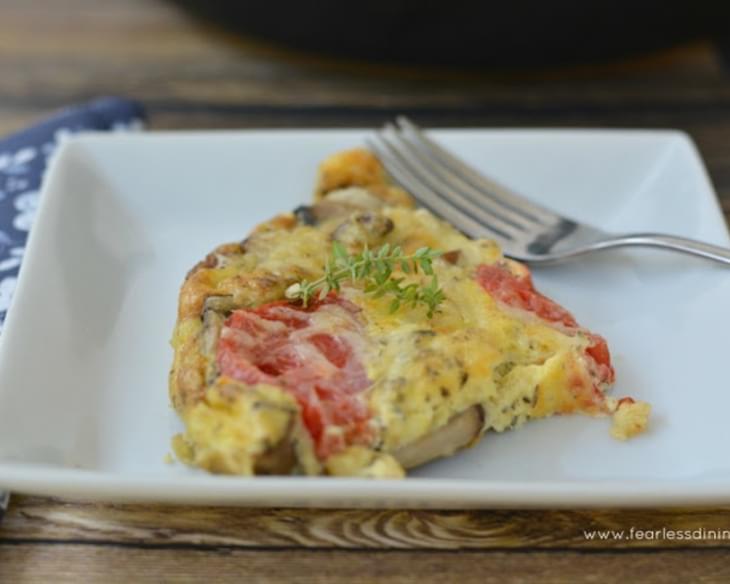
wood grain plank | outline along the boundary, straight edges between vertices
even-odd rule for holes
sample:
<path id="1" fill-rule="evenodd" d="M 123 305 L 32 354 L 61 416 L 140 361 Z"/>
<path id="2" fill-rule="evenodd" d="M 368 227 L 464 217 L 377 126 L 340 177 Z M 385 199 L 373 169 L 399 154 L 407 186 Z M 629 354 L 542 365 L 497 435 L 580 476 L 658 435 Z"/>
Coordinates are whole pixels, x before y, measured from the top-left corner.
<path id="1" fill-rule="evenodd" d="M 667 552 L 660 554 L 635 552 L 601 553 L 497 552 L 493 553 L 433 552 L 422 554 L 411 552 L 308 552 L 304 551 L 258 552 L 225 549 L 202 551 L 189 551 L 127 548 L 111 546 L 63 545 L 1 545 L 0 550 L 0 580 L 17 584 L 32 582 L 85 582 L 89 583 L 168 582 L 175 583 L 213 581 L 217 583 L 240 582 L 348 582 L 353 584 L 384 581 L 400 583 L 421 582 L 457 582 L 461 584 L 508 584 L 540 581 L 544 583 L 591 582 L 605 584 L 635 582 L 650 584 L 683 582 L 714 583 L 730 581 L 730 563 L 726 552 L 710 550 Z"/>
<path id="2" fill-rule="evenodd" d="M 515 549 L 520 548 L 561 549 L 714 548 L 730 548 L 730 508 L 554 511 L 506 511 L 344 510 L 271 509 L 140 505 L 107 505 L 87 503 L 73 503 L 51 499 L 19 496 L 14 498 L 0 530 L 0 543 L 23 542 L 72 542 L 99 541 L 146 545 L 281 549 L 302 547 L 322 549 Z M 623 531 L 622 539 L 602 539 L 595 533 L 592 540 L 584 534 L 601 530 Z M 690 539 L 685 534 L 702 529 L 716 538 Z M 632 527 L 652 534 L 629 540 Z M 662 529 L 684 533 L 671 539 L 659 535 Z"/>
<path id="3" fill-rule="evenodd" d="M 304 71 L 281 63 L 205 58 L 192 62 L 143 59 L 129 61 L 128 57 L 96 59 L 81 56 L 47 59 L 26 57 L 18 53 L 11 59 L 0 57 L 0 97 L 4 103 L 48 105 L 82 99 L 101 94 L 130 95 L 154 104 L 177 100 L 183 103 L 214 106 L 269 105 L 389 107 L 394 108 L 416 107 L 489 108 L 496 114 L 566 115 L 589 111 L 611 117 L 619 115 L 644 116 L 673 113 L 707 119 L 716 113 L 726 114 L 730 108 L 730 84 L 716 79 L 694 79 L 683 85 L 676 80 L 650 83 L 643 80 L 578 80 L 540 82 L 528 79 L 506 84 L 488 77 L 462 80 L 434 77 L 415 80 L 358 74 L 354 71 L 332 74 L 325 70 Z"/>

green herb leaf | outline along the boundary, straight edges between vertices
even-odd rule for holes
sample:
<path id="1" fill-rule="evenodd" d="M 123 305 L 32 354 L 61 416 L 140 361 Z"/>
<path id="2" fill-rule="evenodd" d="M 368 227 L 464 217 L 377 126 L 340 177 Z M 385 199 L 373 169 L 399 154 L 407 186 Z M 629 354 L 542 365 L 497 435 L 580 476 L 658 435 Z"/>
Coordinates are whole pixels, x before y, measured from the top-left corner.
<path id="1" fill-rule="evenodd" d="M 431 262 L 442 254 L 427 247 L 420 248 L 412 255 L 404 254 L 401 247 L 385 244 L 375 252 L 366 248 L 358 254 L 350 255 L 342 243 L 333 241 L 331 257 L 325 267 L 325 272 L 322 277 L 311 282 L 304 280 L 289 287 L 286 291 L 286 297 L 292 300 L 300 300 L 306 307 L 315 294 L 321 301 L 332 291 L 339 291 L 343 281 L 348 279 L 353 283 L 361 281 L 365 292 L 379 299 L 387 294 L 394 297 L 389 306 L 390 312 L 396 312 L 404 303 L 413 307 L 423 304 L 427 309 L 427 314 L 430 319 L 445 299 L 443 292 L 439 287 Z M 432 277 L 430 283 L 426 286 L 415 283 L 403 285 L 404 277 L 393 277 L 393 273 L 398 267 L 403 274 L 418 274 L 420 270 Z"/>

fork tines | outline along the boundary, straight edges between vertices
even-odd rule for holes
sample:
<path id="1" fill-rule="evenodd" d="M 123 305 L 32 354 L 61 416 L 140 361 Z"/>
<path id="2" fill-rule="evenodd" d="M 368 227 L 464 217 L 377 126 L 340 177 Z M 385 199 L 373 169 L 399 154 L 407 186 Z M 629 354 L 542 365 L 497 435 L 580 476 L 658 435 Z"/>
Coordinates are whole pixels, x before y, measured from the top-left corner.
<path id="1" fill-rule="evenodd" d="M 495 182 L 488 179 L 435 143 L 415 124 L 402 115 L 396 119 L 397 125 L 388 122 L 368 143 L 395 180 L 403 185 L 419 202 L 447 220 L 472 237 L 495 237 L 512 241 L 522 239 L 526 233 L 558 223 L 562 219 L 558 215 L 511 193 Z"/>

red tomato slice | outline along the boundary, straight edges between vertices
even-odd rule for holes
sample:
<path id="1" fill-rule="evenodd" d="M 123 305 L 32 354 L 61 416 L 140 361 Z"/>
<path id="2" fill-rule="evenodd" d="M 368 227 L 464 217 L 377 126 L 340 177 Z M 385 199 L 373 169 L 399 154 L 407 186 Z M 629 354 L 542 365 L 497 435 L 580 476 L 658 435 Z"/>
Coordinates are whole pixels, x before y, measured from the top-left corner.
<path id="1" fill-rule="evenodd" d="M 567 327 L 578 327 L 575 317 L 555 302 L 536 291 L 531 278 L 529 274 L 522 278 L 515 277 L 507 268 L 497 264 L 491 265 L 482 264 L 477 268 L 476 277 L 478 282 L 491 296 L 509 306 L 522 309 L 532 313 L 551 323 L 559 323 Z"/>
<path id="2" fill-rule="evenodd" d="M 552 300 L 543 295 L 536 290 L 529 274 L 522 277 L 514 276 L 504 265 L 496 264 L 489 265 L 483 264 L 476 269 L 476 280 L 494 299 L 511 307 L 527 311 L 550 323 L 559 324 L 570 330 L 577 330 L 581 328 L 571 313 Z M 601 336 L 591 333 L 587 333 L 592 343 L 586 350 L 586 354 L 593 360 L 596 366 L 595 376 L 598 383 L 612 383 L 615 377 L 606 341 Z"/>
<path id="3" fill-rule="evenodd" d="M 371 414 L 361 393 L 371 384 L 356 350 L 362 332 L 356 306 L 332 296 L 305 308 L 277 301 L 254 309 L 235 310 L 225 322 L 218 345 L 217 362 L 220 373 L 248 384 L 265 383 L 281 387 L 293 395 L 301 407 L 304 424 L 314 440 L 318 457 L 325 458 L 352 444 L 369 444 L 374 437 L 370 421 Z"/>

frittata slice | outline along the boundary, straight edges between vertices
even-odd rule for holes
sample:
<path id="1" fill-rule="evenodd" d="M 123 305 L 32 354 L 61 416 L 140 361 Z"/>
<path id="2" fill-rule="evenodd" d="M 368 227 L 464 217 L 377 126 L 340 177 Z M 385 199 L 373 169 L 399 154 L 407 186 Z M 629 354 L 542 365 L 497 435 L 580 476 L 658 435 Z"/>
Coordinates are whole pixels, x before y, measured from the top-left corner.
<path id="1" fill-rule="evenodd" d="M 515 429 L 530 419 L 571 412 L 614 416 L 613 435 L 623 440 L 645 429 L 650 406 L 630 399 L 612 400 L 603 394 L 615 379 L 605 339 L 582 328 L 569 312 L 535 290 L 527 267 L 504 258 L 493 240 L 471 240 L 424 209 L 416 208 L 409 194 L 390 183 L 379 161 L 369 152 L 358 149 L 335 154 L 322 163 L 313 204 L 280 215 L 257 227 L 247 239 L 218 247 L 188 273 L 180 293 L 178 319 L 172 341 L 175 354 L 170 377 L 170 397 L 187 430 L 174 439 L 174 450 L 183 461 L 219 474 L 320 474 L 398 478 L 408 469 L 475 443 L 485 432 Z M 446 299 L 430 318 L 422 306 L 403 306 L 393 312 L 389 298 L 375 298 L 353 282 L 306 305 L 286 299 L 289 286 L 321 277 L 335 240 L 351 254 L 385 245 L 400 246 L 407 254 L 426 246 L 443 252 L 432 265 Z M 428 284 L 425 274 L 399 273 L 406 283 Z"/>

